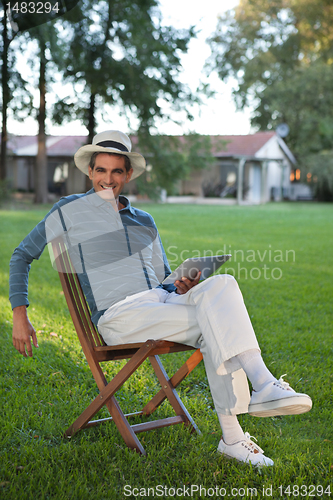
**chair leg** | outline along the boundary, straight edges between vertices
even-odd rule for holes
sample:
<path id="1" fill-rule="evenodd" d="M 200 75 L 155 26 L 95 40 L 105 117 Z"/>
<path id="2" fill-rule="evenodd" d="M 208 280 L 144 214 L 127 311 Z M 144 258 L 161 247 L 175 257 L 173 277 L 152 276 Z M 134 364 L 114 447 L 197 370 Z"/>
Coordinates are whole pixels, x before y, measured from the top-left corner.
<path id="1" fill-rule="evenodd" d="M 121 409 L 115 397 L 112 397 L 106 404 L 107 407 L 119 431 L 125 442 L 128 447 L 143 455 L 146 455 L 146 452 L 136 435 L 124 414 Z"/>
<path id="2" fill-rule="evenodd" d="M 173 388 L 176 388 L 192 371 L 202 360 L 202 354 L 198 348 L 186 361 L 177 371 L 170 379 L 170 383 L 172 384 Z M 164 390 L 162 388 L 145 406 L 142 411 L 144 415 L 149 415 L 153 413 L 163 402 L 167 397 Z"/>
<path id="3" fill-rule="evenodd" d="M 114 396 L 115 393 L 143 362 L 156 347 L 156 341 L 147 341 L 135 354 L 108 384 L 100 391 L 100 393 L 90 404 L 67 430 L 65 434 L 69 436 L 84 428 L 92 417 L 106 404 L 116 424 L 118 429 L 126 443 L 130 448 L 134 449 L 140 453 L 145 454 L 145 451 L 128 422 Z"/>
<path id="4" fill-rule="evenodd" d="M 168 399 L 174 410 L 177 416 L 183 416 L 185 420 L 185 425 L 191 426 L 191 431 L 200 433 L 200 432 L 194 421 L 185 407 L 170 380 L 160 360 L 158 354 L 153 356 L 149 356 L 150 361 L 161 385 L 166 398 Z"/>

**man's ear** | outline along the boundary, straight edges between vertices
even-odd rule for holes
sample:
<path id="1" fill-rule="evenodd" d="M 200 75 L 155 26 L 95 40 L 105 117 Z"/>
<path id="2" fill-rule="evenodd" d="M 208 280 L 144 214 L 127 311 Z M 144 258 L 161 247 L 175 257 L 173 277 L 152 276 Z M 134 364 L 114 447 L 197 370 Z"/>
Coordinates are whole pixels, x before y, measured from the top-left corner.
<path id="1" fill-rule="evenodd" d="M 88 171 L 89 179 L 92 180 L 93 172 L 93 171 L 89 165 L 88 167 Z"/>
<path id="2" fill-rule="evenodd" d="M 130 180 L 133 173 L 133 168 L 131 168 L 127 173 L 126 177 L 126 181 L 124 182 L 128 183 Z"/>

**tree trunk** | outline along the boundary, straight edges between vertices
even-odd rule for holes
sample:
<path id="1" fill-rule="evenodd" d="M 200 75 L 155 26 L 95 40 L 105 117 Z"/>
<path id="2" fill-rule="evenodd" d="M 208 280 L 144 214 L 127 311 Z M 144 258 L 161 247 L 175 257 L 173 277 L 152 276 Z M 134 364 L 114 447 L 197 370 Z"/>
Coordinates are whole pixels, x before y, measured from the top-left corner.
<path id="1" fill-rule="evenodd" d="M 46 82 L 45 78 L 46 68 L 46 59 L 45 52 L 46 46 L 44 40 L 39 40 L 40 50 L 40 67 L 39 84 L 40 104 L 38 118 L 38 124 L 39 128 L 38 135 L 38 149 L 35 170 L 35 203 L 47 203 L 48 199 L 48 190 L 47 167 L 46 137 L 45 130 L 46 106 Z"/>
<path id="2" fill-rule="evenodd" d="M 8 51 L 10 40 L 8 39 L 7 20 L 7 16 L 6 9 L 4 6 L 3 25 L 3 36 L 2 34 L 3 42 L 2 67 L 2 120 L 1 141 L 0 164 L 0 180 L 5 180 L 7 173 L 7 115 L 7 111 L 9 100 L 8 72 Z"/>
<path id="3" fill-rule="evenodd" d="M 90 105 L 88 111 L 88 144 L 92 144 L 92 141 L 95 134 L 96 121 L 95 120 L 95 102 L 96 94 L 92 93 L 91 92 L 90 101 Z M 86 189 L 87 191 L 92 188 L 92 184 L 88 176 L 86 178 Z"/>
<path id="4" fill-rule="evenodd" d="M 90 101 L 90 105 L 88 111 L 88 143 L 92 145 L 92 141 L 95 134 L 96 121 L 95 120 L 95 113 L 96 109 L 95 108 L 95 104 L 96 94 L 92 93 L 91 92 Z"/>

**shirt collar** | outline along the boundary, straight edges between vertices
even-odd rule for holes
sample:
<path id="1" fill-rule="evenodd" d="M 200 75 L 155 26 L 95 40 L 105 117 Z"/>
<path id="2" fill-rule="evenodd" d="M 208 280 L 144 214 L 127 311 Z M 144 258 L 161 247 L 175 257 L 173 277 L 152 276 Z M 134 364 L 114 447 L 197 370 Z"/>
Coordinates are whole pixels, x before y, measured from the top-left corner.
<path id="1" fill-rule="evenodd" d="M 95 191 L 93 188 L 86 193 L 86 194 L 90 203 L 97 207 L 106 204 L 104 203 L 108 203 L 95 193 Z M 124 205 L 124 209 L 120 210 L 120 212 L 123 211 L 128 210 L 132 213 L 131 214 L 136 216 L 137 214 L 135 208 L 131 206 L 131 204 L 127 197 L 120 195 L 119 197 L 119 201 Z M 93 195 L 95 196 L 90 196 Z"/>
<path id="2" fill-rule="evenodd" d="M 131 204 L 127 197 L 120 195 L 119 197 L 119 201 L 124 205 L 124 209 L 120 210 L 129 210 L 132 214 L 133 215 L 137 215 L 136 212 L 135 208 L 131 206 Z"/>

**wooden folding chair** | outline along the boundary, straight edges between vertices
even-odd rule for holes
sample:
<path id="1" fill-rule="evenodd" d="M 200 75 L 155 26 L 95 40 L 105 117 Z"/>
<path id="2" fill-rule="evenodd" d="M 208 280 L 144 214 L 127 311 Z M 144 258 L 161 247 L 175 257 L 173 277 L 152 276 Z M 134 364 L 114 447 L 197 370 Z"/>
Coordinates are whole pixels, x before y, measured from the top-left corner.
<path id="1" fill-rule="evenodd" d="M 109 346 L 105 344 L 91 320 L 88 306 L 79 281 L 63 241 L 57 240 L 52 243 L 52 247 L 61 283 L 71 316 L 84 353 L 99 390 L 99 394 L 66 431 L 65 436 L 70 437 L 79 430 L 99 424 L 106 421 L 113 420 L 128 447 L 142 454 L 146 453 L 136 434 L 146 431 L 177 424 L 183 424 L 189 427 L 192 433 L 199 430 L 185 407 L 175 389 L 198 364 L 203 359 L 200 350 L 189 346 L 168 341 L 147 340 L 146 342 Z M 161 386 L 159 392 L 145 405 L 141 411 L 124 415 L 114 395 L 148 357 Z M 160 354 L 172 353 L 196 349 L 195 351 L 170 379 L 159 358 Z M 169 401 L 177 416 L 129 425 L 128 418 L 135 416 L 150 416 L 161 404 L 165 399 Z M 100 365 L 104 362 L 123 359 L 130 359 L 108 384 Z M 112 417 L 95 420 L 90 420 L 105 404 Z"/>

